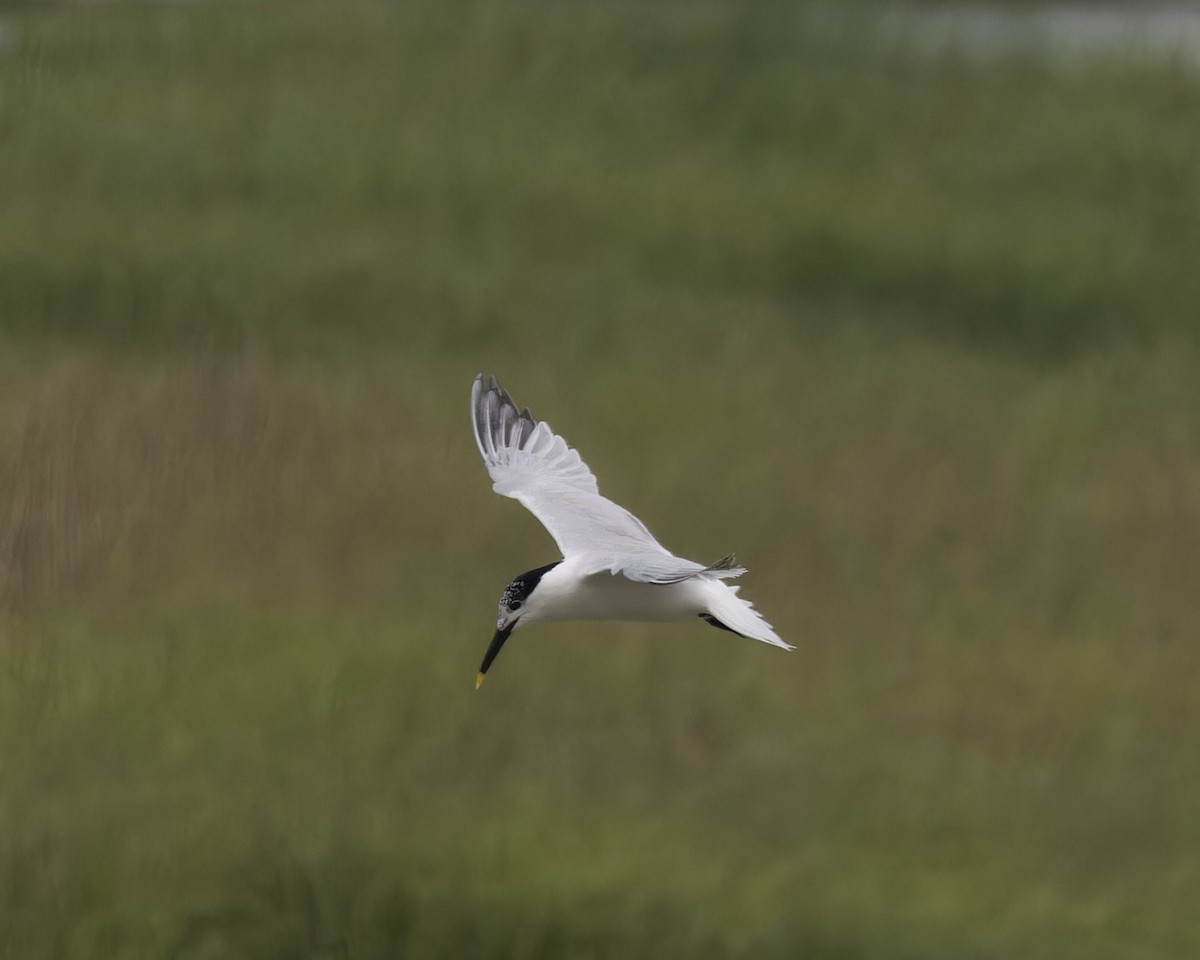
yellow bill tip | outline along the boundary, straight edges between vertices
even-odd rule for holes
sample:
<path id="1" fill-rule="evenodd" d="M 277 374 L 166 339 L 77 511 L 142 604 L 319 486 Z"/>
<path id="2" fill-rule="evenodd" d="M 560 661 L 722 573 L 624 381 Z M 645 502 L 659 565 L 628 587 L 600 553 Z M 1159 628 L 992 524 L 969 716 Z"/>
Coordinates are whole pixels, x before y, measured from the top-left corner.
<path id="1" fill-rule="evenodd" d="M 477 674 L 475 685 L 475 689 L 478 690 L 484 682 L 485 675 L 482 671 Z"/>

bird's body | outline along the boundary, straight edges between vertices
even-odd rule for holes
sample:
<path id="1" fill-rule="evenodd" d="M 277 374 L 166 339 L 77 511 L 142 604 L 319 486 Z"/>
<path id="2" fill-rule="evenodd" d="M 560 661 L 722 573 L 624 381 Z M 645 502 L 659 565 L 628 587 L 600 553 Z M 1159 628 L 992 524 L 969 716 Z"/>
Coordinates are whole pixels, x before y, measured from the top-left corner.
<path id="1" fill-rule="evenodd" d="M 607 572 L 589 572 L 593 566 L 586 557 L 572 557 L 561 562 L 542 577 L 536 592 L 524 606 L 523 620 L 527 623 L 538 621 L 598 620 L 669 622 L 693 619 L 707 611 L 713 590 L 730 590 L 719 580 L 695 577 L 668 584 L 656 584 L 633 581 Z"/>
<path id="2" fill-rule="evenodd" d="M 561 549 L 564 559 L 517 576 L 501 595 L 496 633 L 477 676 L 477 687 L 508 636 L 518 627 L 539 621 L 589 620 L 676 621 L 700 618 L 719 628 L 786 649 L 791 649 L 726 580 L 745 573 L 730 555 L 708 566 L 676 556 L 659 544 L 643 523 L 625 509 L 600 495 L 595 477 L 573 449 L 544 422 L 535 421 L 528 410 L 520 411 L 496 381 L 477 376 L 472 391 L 472 414 L 476 441 L 498 493 L 520 500 L 543 524 Z"/>

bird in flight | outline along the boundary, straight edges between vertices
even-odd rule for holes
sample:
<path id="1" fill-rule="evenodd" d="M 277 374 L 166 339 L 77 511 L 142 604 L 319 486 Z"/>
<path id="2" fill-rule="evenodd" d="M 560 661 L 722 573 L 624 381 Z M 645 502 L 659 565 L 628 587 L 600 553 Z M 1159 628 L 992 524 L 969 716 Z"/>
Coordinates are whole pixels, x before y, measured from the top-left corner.
<path id="1" fill-rule="evenodd" d="M 503 591 L 499 601 L 497 626 L 476 677 L 477 690 L 508 637 L 517 629 L 536 622 L 578 620 L 671 621 L 701 619 L 718 628 L 788 650 L 792 649 L 727 581 L 745 572 L 731 554 L 707 566 L 672 554 L 660 544 L 637 517 L 599 493 L 596 478 L 577 453 L 543 421 L 534 420 L 528 409 L 520 410 L 494 377 L 480 374 L 474 380 L 471 402 L 475 439 L 497 493 L 517 499 L 543 524 L 562 552 L 562 559 L 516 576 Z"/>

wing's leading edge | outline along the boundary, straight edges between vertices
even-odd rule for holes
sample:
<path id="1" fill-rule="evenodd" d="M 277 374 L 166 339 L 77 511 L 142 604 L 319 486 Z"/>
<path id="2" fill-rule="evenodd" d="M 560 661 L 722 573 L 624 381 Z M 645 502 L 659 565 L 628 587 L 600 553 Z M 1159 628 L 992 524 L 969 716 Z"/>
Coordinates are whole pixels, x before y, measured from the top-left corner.
<path id="1" fill-rule="evenodd" d="M 595 476 L 573 448 L 544 421 L 536 421 L 527 409 L 521 411 L 493 376 L 477 375 L 472 388 L 472 417 L 476 442 L 493 482 L 495 492 L 518 500 L 541 522 L 566 557 L 587 555 L 593 572 L 620 573 L 631 580 L 653 583 L 672 583 L 706 572 L 719 577 L 732 577 L 744 572 L 727 559 L 709 567 L 675 556 L 661 546 L 641 521 L 622 507 L 599 494 Z"/>

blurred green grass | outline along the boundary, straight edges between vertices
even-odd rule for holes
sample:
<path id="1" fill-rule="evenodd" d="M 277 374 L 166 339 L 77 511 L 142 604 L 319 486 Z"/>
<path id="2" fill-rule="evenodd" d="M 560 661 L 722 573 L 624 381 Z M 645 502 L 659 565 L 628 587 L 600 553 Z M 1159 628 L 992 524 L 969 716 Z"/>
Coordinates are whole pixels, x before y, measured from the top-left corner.
<path id="1" fill-rule="evenodd" d="M 5 14 L 18 29 L 0 67 L 0 957 L 453 957 L 1186 958 L 1199 948 L 1199 733 L 1200 399 L 1194 349 L 1197 80 L 1176 68 L 927 63 L 814 43 L 787 6 L 524 4 L 271 4 L 32 9 Z M 517 504 L 493 496 L 469 438 L 465 401 L 475 371 L 489 369 L 579 447 L 605 486 L 677 551 L 703 559 L 735 550 L 751 569 L 744 590 L 799 650 L 787 656 L 701 628 L 574 624 L 532 632 L 506 652 L 480 693 L 470 691 L 500 588 L 513 573 L 553 558 L 553 544 Z"/>
<path id="2" fill-rule="evenodd" d="M 801 7 L 781 3 L 630 6 L 608 3 L 341 4 L 334 18 L 325 4 L 272 5 L 107 5 L 15 20 L 13 49 L 1 59 L 5 214 L 0 236 L 0 323 L 11 332 L 43 336 L 47 329 L 128 343 L 268 341 L 277 347 L 315 336 L 324 349 L 351 333 L 439 348 L 561 336 L 565 312 L 579 353 L 614 350 L 614 334 L 682 328 L 708 339 L 737 313 L 780 309 L 797 330 L 858 320 L 1053 356 L 1107 341 L 1195 335 L 1200 190 L 1197 82 L 1183 67 L 1100 63 L 1071 71 L 1029 62 L 986 65 L 883 54 L 806 35 Z M 704 313 L 709 302 L 720 303 L 722 321 Z"/>
<path id="3" fill-rule="evenodd" d="M 482 692 L 470 691 L 498 589 L 514 569 L 553 556 L 549 541 L 517 507 L 491 495 L 463 427 L 465 383 L 454 367 L 391 357 L 369 363 L 69 357 L 10 360 L 3 390 L 6 586 L 3 703 L 4 934 L 13 955 L 382 956 L 400 954 L 513 956 L 1187 956 L 1195 947 L 1197 733 L 1194 569 L 1200 537 L 1194 382 L 1173 358 L 1030 372 L 927 347 L 799 355 L 750 379 L 716 365 L 698 370 L 711 390 L 657 397 L 651 417 L 625 363 L 599 364 L 579 384 L 551 383 L 535 399 L 586 452 L 612 494 L 641 511 L 668 542 L 698 557 L 736 546 L 753 568 L 745 587 L 800 650 L 789 656 L 697 629 L 578 624 L 532 633 L 507 654 Z M 713 448 L 732 454 L 714 471 Z"/>

